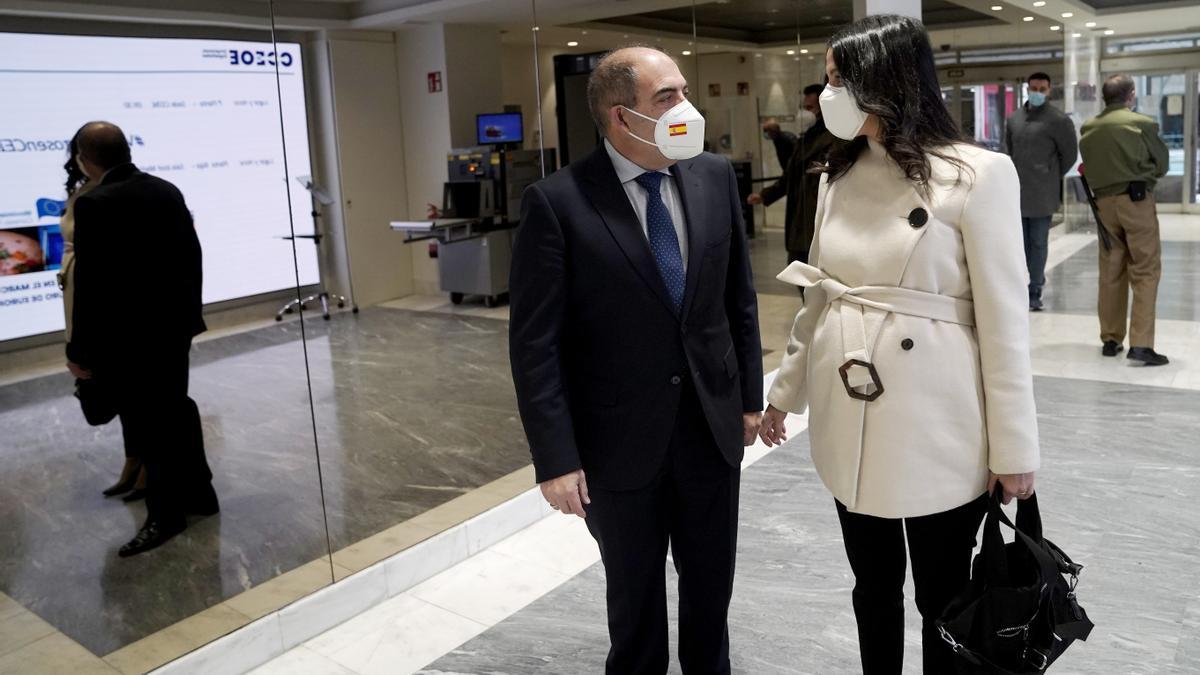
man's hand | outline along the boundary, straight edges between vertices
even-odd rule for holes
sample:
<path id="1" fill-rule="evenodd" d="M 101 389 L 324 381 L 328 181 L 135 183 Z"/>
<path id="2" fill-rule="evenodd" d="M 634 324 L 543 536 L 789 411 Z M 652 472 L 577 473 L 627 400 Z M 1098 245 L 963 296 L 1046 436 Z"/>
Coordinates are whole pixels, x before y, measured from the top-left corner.
<path id="1" fill-rule="evenodd" d="M 744 413 L 743 417 L 744 431 L 744 446 L 747 447 L 753 445 L 759 433 L 763 418 L 763 414 L 759 412 L 753 413 Z"/>
<path id="2" fill-rule="evenodd" d="M 68 361 L 67 365 L 68 369 L 74 377 L 83 380 L 91 379 L 92 375 L 91 371 L 84 368 L 78 364 L 72 361 Z"/>
<path id="3" fill-rule="evenodd" d="M 765 413 L 761 422 L 760 435 L 765 444 L 769 447 L 780 445 L 787 440 L 787 435 L 785 424 L 787 413 L 776 408 L 772 405 L 769 405 Z"/>
<path id="4" fill-rule="evenodd" d="M 753 206 L 758 205 L 763 203 L 763 199 L 761 193 L 754 192 L 748 195 L 747 200 L 747 204 Z"/>
<path id="5" fill-rule="evenodd" d="M 998 482 L 1003 490 L 1002 503 L 1008 505 L 1015 496 L 1020 500 L 1027 499 L 1034 494 L 1035 472 L 1021 474 L 1007 474 L 999 475 L 992 473 L 989 478 L 988 493 L 992 494 Z"/>
<path id="6" fill-rule="evenodd" d="M 586 518 L 586 513 L 583 506 L 590 503 L 584 470 L 578 470 L 559 477 L 540 483 L 539 486 L 544 497 L 551 506 L 565 515 L 576 515 L 582 518 Z"/>

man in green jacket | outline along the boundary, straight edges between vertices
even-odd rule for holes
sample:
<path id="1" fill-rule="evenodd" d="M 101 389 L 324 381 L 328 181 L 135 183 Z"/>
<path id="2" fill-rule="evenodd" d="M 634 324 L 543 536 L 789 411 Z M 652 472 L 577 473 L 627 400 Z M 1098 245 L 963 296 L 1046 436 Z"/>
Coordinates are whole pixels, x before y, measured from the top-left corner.
<path id="1" fill-rule="evenodd" d="M 1098 307 L 1104 356 L 1115 356 L 1122 350 L 1126 331 L 1129 289 L 1133 292 L 1132 317 L 1129 323 L 1130 350 L 1127 357 L 1150 366 L 1166 365 L 1168 358 L 1154 351 L 1156 302 L 1161 270 L 1161 245 L 1154 192 L 1157 180 L 1168 173 L 1169 153 L 1154 119 L 1131 111 L 1136 101 L 1134 82 L 1128 75 L 1113 75 L 1106 80 L 1102 90 L 1106 108 L 1101 114 L 1083 125 L 1079 144 L 1084 164 L 1084 173 L 1096 197 L 1102 226 L 1108 232 L 1111 248 L 1100 247 L 1100 271 Z"/>

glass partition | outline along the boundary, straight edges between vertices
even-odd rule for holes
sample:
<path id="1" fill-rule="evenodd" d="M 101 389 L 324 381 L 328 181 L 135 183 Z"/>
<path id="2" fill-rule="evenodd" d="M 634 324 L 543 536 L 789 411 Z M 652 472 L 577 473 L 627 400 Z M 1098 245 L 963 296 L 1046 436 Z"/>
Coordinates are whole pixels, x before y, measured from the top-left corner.
<path id="1" fill-rule="evenodd" d="M 0 672 L 147 672 L 331 582 L 300 321 L 275 312 L 319 279 L 312 242 L 296 240 L 290 214 L 303 190 L 289 190 L 288 172 L 301 173 L 309 155 L 304 143 L 282 144 L 280 114 L 293 129 L 304 129 L 306 61 L 296 42 L 273 42 L 269 3 L 227 4 L 204 16 L 168 8 L 149 13 L 137 3 L 117 1 L 85 10 L 31 4 L 17 15 L 0 7 L 0 85 L 8 93 L 0 103 L 0 377 L 0 626 Z"/>

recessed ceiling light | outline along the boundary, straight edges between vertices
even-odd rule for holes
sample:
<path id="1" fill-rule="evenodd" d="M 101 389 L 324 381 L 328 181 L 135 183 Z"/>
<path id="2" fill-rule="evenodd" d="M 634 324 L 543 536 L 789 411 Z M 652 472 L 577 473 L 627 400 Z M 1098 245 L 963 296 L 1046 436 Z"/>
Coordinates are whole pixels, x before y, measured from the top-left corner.
<path id="1" fill-rule="evenodd" d="M 1046 5 L 1047 3 L 1043 0 L 1037 0 L 1039 1 L 1033 3 L 1034 8 L 1035 7 L 1042 7 Z"/>
<path id="2" fill-rule="evenodd" d="M 998 5 L 993 5 L 991 8 L 992 11 L 1002 11 L 1003 7 L 1004 6 Z"/>
<path id="3" fill-rule="evenodd" d="M 788 55 L 794 55 L 796 54 L 795 50 L 787 50 L 786 53 Z"/>
<path id="4" fill-rule="evenodd" d="M 755 58 L 760 58 L 763 56 L 762 53 L 756 53 L 755 56 Z"/>
<path id="5" fill-rule="evenodd" d="M 580 44 L 576 41 L 571 41 L 567 43 L 568 48 L 569 47 L 576 47 Z"/>
<path id="6" fill-rule="evenodd" d="M 683 56 L 689 56 L 693 53 L 692 52 L 688 50 L 681 51 Z"/>
<path id="7" fill-rule="evenodd" d="M 1088 21 L 1090 22 L 1085 23 L 1085 27 L 1090 28 L 1094 28 L 1097 26 L 1097 22 L 1093 21 Z"/>
<path id="8" fill-rule="evenodd" d="M 1031 16 L 1027 16 L 1022 19 L 1026 22 L 1031 22 L 1035 20 L 1035 17 Z"/>
<path id="9" fill-rule="evenodd" d="M 1115 34 L 1115 30 L 1109 29 L 1104 31 L 1104 35 L 1109 36 L 1113 35 Z"/>
<path id="10" fill-rule="evenodd" d="M 1053 31 L 1057 31 L 1061 30 L 1061 26 L 1055 25 L 1053 26 L 1052 26 L 1049 28 Z"/>
<path id="11" fill-rule="evenodd" d="M 806 49 L 801 49 L 800 52 L 802 54 L 808 54 L 810 50 Z"/>
<path id="12" fill-rule="evenodd" d="M 1082 37 L 1082 34 L 1080 33 L 1072 33 L 1072 37 L 1074 38 L 1078 38 Z"/>
<path id="13" fill-rule="evenodd" d="M 1061 15 L 1062 18 L 1071 18 L 1075 15 L 1071 12 L 1063 12 Z"/>

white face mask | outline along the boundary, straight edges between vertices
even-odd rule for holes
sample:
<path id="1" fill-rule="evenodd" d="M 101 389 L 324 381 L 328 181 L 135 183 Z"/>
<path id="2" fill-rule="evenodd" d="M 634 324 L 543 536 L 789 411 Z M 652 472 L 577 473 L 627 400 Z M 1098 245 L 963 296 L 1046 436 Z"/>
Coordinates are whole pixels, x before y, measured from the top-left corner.
<path id="1" fill-rule="evenodd" d="M 686 160 L 697 156 L 703 152 L 705 120 L 689 101 L 685 99 L 667 111 L 657 120 L 624 106 L 625 110 L 645 119 L 656 123 L 653 142 L 642 138 L 630 131 L 627 132 L 634 138 L 649 145 L 656 146 L 666 158 L 674 160 Z"/>
<path id="2" fill-rule="evenodd" d="M 805 133 L 816 124 L 817 118 L 813 112 L 803 108 L 798 111 L 797 119 L 800 135 Z"/>
<path id="3" fill-rule="evenodd" d="M 855 98 L 851 92 L 844 87 L 835 87 L 827 84 L 820 97 L 820 103 L 826 126 L 833 135 L 847 141 L 853 140 L 859 136 L 862 129 L 868 118 L 868 114 L 860 109 Z"/>

